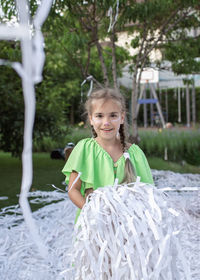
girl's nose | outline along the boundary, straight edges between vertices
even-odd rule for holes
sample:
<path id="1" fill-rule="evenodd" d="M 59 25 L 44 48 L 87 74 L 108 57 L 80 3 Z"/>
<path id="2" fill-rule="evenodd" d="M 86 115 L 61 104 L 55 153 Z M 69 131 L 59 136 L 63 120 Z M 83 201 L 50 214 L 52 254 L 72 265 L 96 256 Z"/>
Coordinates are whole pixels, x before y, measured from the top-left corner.
<path id="1" fill-rule="evenodd" d="M 104 121 L 104 126 L 109 126 L 110 125 L 110 121 L 109 118 L 105 118 Z"/>

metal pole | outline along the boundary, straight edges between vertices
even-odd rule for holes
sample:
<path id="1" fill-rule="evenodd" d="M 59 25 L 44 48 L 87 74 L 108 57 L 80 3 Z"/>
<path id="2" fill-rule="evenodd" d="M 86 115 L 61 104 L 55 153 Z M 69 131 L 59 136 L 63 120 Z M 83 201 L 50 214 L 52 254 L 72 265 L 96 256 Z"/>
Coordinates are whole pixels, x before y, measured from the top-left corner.
<path id="1" fill-rule="evenodd" d="M 156 104 L 157 109 L 160 117 L 163 128 L 165 128 L 165 122 L 162 112 L 161 107 L 159 102 L 159 100 Z M 154 97 L 154 98 L 158 100 L 158 97 L 154 88 L 153 85 L 150 84 L 150 87 L 152 91 L 152 93 Z"/>
<path id="2" fill-rule="evenodd" d="M 151 127 L 153 127 L 153 105 L 155 104 L 151 103 L 150 104 L 150 117 L 151 123 Z M 152 96 L 153 98 L 151 91 L 150 93 L 150 97 L 152 100 Z M 158 102 L 159 102 L 159 101 L 158 100 Z"/>
<path id="3" fill-rule="evenodd" d="M 145 88 L 145 84 L 143 84 L 140 89 L 140 92 L 139 99 L 142 99 Z M 136 112 L 136 116 L 138 116 L 140 105 L 141 104 L 137 103 Z"/>
<path id="4" fill-rule="evenodd" d="M 148 124 L 147 123 L 147 105 L 145 102 L 143 105 L 143 112 L 144 124 L 144 128 L 147 128 Z M 145 86 L 145 89 L 143 94 L 144 98 L 145 100 L 146 98 L 146 94 L 147 86 Z"/>
<path id="5" fill-rule="evenodd" d="M 192 120 L 194 126 L 196 122 L 196 98 L 195 83 L 193 79 L 192 94 Z"/>
<path id="6" fill-rule="evenodd" d="M 186 88 L 186 113 L 187 127 L 190 127 L 190 95 L 189 90 L 189 86 L 187 83 Z"/>
<path id="7" fill-rule="evenodd" d="M 181 120 L 181 101 L 180 88 L 178 88 L 178 121 L 180 124 Z"/>

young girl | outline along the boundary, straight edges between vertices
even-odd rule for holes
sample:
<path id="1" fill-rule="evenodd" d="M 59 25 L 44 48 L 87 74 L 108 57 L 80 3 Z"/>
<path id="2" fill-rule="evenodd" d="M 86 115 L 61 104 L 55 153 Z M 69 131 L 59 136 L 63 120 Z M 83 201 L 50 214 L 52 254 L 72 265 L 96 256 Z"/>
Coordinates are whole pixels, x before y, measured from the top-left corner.
<path id="1" fill-rule="evenodd" d="M 79 208 L 76 218 L 76 221 L 84 204 L 85 204 L 87 195 L 94 190 L 100 187 L 108 186 L 108 185 L 112 186 L 117 178 L 119 184 L 124 183 L 129 183 L 135 181 L 136 177 L 140 175 L 141 182 L 153 184 L 151 172 L 146 157 L 140 148 L 134 144 L 132 145 L 126 142 L 125 127 L 125 101 L 120 93 L 113 89 L 104 88 L 93 92 L 89 97 L 86 103 L 86 109 L 89 121 L 91 125 L 93 136 L 92 138 L 87 138 L 82 140 L 76 145 L 71 154 L 62 171 L 66 176 L 66 182 L 69 186 L 68 190 L 68 194 L 73 203 Z"/>

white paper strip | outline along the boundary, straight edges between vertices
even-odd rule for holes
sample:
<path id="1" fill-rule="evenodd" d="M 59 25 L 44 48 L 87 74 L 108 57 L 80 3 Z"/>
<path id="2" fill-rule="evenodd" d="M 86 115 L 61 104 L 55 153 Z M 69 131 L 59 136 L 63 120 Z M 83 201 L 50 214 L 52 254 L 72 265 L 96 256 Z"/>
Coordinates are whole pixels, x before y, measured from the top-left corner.
<path id="1" fill-rule="evenodd" d="M 108 187 L 101 188 L 93 192 L 90 196 L 90 200 L 84 206 L 76 225 L 74 234 L 75 238 L 71 254 L 72 261 L 75 277 L 75 279 L 132 279 L 157 280 L 161 279 L 168 280 L 175 280 L 175 275 L 179 274 L 177 279 L 188 279 L 189 272 L 185 267 L 186 260 L 183 253 L 179 253 L 178 241 L 174 235 L 180 233 L 174 225 L 179 224 L 179 216 L 173 214 L 178 211 L 173 211 L 169 201 L 165 197 L 162 191 L 157 189 L 153 186 L 137 182 L 137 184 Z M 182 274 L 172 269 L 174 262 L 178 265 L 181 265 Z M 94 207 L 98 205 L 98 210 Z M 177 246 L 177 250 L 173 250 Z"/>
<path id="2" fill-rule="evenodd" d="M 44 243 L 40 238 L 39 231 L 33 218 L 32 217 L 31 211 L 27 197 L 32 181 L 32 135 L 35 112 L 35 100 L 34 83 L 42 81 L 42 71 L 45 57 L 44 54 L 44 43 L 42 34 L 40 30 L 48 14 L 53 0 L 43 0 L 36 13 L 35 19 L 33 20 L 34 30 L 30 23 L 31 22 L 29 8 L 29 3 L 25 0 L 18 0 L 16 1 L 18 12 L 19 22 L 19 26 L 14 26 L 0 25 L 0 39 L 7 40 L 21 40 L 22 60 L 22 64 L 18 62 L 12 62 L 1 60 L 0 64 L 8 64 L 12 66 L 20 76 L 22 80 L 25 108 L 24 137 L 24 141 L 22 157 L 22 169 L 23 171 L 20 197 L 19 201 L 22 209 L 23 215 L 33 239 L 37 245 L 43 258 L 47 256 L 48 250 Z M 31 37 L 34 32 L 34 38 Z"/>
<path id="3" fill-rule="evenodd" d="M 4 24 L 0 24 L 0 39 L 3 40 L 19 40 L 32 37 L 30 35 L 30 30 L 27 25 L 14 26 L 12 27 L 8 26 Z"/>

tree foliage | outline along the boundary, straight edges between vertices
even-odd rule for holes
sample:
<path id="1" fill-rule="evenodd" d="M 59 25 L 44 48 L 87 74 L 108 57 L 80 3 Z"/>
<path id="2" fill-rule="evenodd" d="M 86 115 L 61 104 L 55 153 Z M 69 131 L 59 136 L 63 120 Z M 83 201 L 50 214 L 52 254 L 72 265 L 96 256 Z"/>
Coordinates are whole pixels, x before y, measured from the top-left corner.
<path id="1" fill-rule="evenodd" d="M 36 86 L 37 109 L 34 133 L 37 140 L 46 135 L 56 137 L 61 134 L 62 128 L 70 122 L 73 123 L 79 120 L 81 109 L 81 84 L 89 75 L 93 76 L 97 86 L 109 86 L 118 87 L 117 78 L 121 75 L 123 66 L 127 63 L 131 64 L 131 69 L 133 77 L 132 102 L 132 134 L 137 137 L 137 122 L 136 109 L 139 87 L 137 80 L 138 70 L 150 64 L 149 56 L 154 49 L 162 49 L 165 59 L 173 61 L 173 69 L 178 73 L 185 71 L 195 73 L 199 70 L 199 62 L 195 59 L 199 52 L 199 38 L 194 39 L 189 34 L 188 30 L 199 25 L 199 0 L 180 0 L 176 1 L 168 0 L 153 0 L 149 1 L 133 0 L 129 1 L 119 0 L 119 8 L 116 0 L 101 1 L 95 0 L 86 1 L 68 0 L 55 0 L 49 15 L 42 29 L 45 39 L 45 48 L 46 58 L 42 83 Z M 0 66 L 5 70 L 1 72 L 1 97 L 4 102 L 0 104 L 0 113 L 5 115 L 0 129 L 1 148 L 7 150 L 18 151 L 22 141 L 22 131 L 16 126 L 23 123 L 23 103 L 20 79 L 16 75 L 10 67 Z M 19 42 L 0 42 L 0 58 L 16 61 L 21 61 Z M 131 47 L 136 50 L 132 58 L 125 49 L 117 47 L 116 43 L 120 32 L 126 32 L 133 36 Z M 4 23 L 17 15 L 15 1 L 1 0 L 4 15 L 1 19 Z M 29 4 L 32 18 L 35 14 L 39 0 L 30 0 Z M 113 23 L 113 28 L 108 32 L 110 20 L 107 13 L 112 6 L 112 20 L 118 14 L 117 20 Z M 87 91 L 89 84 L 85 83 L 83 91 Z M 10 116 L 5 114 L 5 107 L 9 112 Z"/>
<path id="2" fill-rule="evenodd" d="M 136 140 L 138 135 L 137 130 L 137 116 L 136 111 L 139 88 L 139 83 L 137 80 L 138 71 L 149 65 L 149 56 L 153 50 L 162 48 L 171 42 L 176 41 L 178 37 L 185 35 L 187 39 L 189 34 L 188 31 L 194 26 L 199 26 L 200 21 L 199 12 L 199 1 L 193 0 L 188 1 L 184 0 L 173 1 L 171 0 L 153 0 L 151 1 L 129 1 L 122 12 L 120 19 L 121 24 L 121 28 L 136 36 L 132 41 L 132 47 L 135 48 L 135 53 L 132 58 L 132 63 L 131 68 L 133 75 L 132 102 L 132 134 Z"/>
<path id="3" fill-rule="evenodd" d="M 177 74 L 196 74 L 200 73 L 200 38 L 199 36 L 195 38 L 190 37 L 188 38 L 181 38 L 176 41 L 169 42 L 169 43 L 164 46 L 163 51 L 163 56 L 164 58 L 172 63 L 172 70 Z"/>
<path id="4" fill-rule="evenodd" d="M 0 113 L 1 117 L 0 128 L 0 149 L 12 152 L 13 155 L 18 155 L 22 152 L 23 135 L 24 113 L 23 96 L 21 80 L 13 69 L 8 66 L 1 66 L 1 70 L 0 74 L 1 78 L 0 89 Z M 50 96 L 45 89 L 41 95 L 41 91 L 37 90 L 40 86 L 37 86 L 36 91 L 36 97 L 39 102 L 37 102 L 34 134 L 34 138 L 37 139 L 46 135 L 50 135 L 53 137 L 60 137 L 60 126 L 63 122 L 63 114 L 60 113 L 59 103 L 56 101 L 54 96 Z M 5 59 L 9 59 L 9 61 L 20 61 L 21 54 L 18 41 L 17 43 L 0 41 L 1 58 Z M 55 102 L 56 106 L 52 105 L 51 99 Z"/>
<path id="5" fill-rule="evenodd" d="M 68 9 L 66 5 L 69 1 L 55 1 L 49 16 L 44 25 L 42 30 L 45 38 L 45 47 L 46 59 L 43 74 L 43 82 L 35 86 L 36 92 L 36 115 L 34 129 L 34 138 L 38 141 L 47 135 L 53 138 L 60 137 L 69 123 L 73 123 L 80 120 L 81 104 L 81 84 L 86 77 L 92 73 L 99 84 L 103 83 L 104 76 L 101 70 L 101 64 L 96 46 L 91 40 L 91 34 L 85 31 L 77 17 Z M 6 151 L 10 151 L 15 155 L 20 153 L 22 148 L 23 132 L 23 119 L 24 115 L 23 101 L 23 97 L 20 80 L 16 73 L 8 66 L 4 66 L 0 74 L 1 76 L 1 98 L 5 102 L 0 104 L 0 113 L 5 116 L 2 118 L 0 130 L 1 143 L 0 148 Z M 21 61 L 20 42 L 0 42 L 0 58 L 12 61 Z M 103 47 L 105 64 L 108 70 L 108 77 L 112 81 L 112 51 L 110 45 Z M 116 48 L 116 56 L 118 64 L 116 70 L 119 76 L 123 65 L 129 54 L 121 48 Z M 16 14 L 12 4 L 7 1 L 4 7 L 4 17 L 5 21 L 10 19 Z M 36 9 L 36 1 L 31 1 L 30 5 L 33 16 Z M 83 91 L 87 91 L 89 85 L 85 84 Z M 5 114 L 7 110 L 10 114 Z"/>

